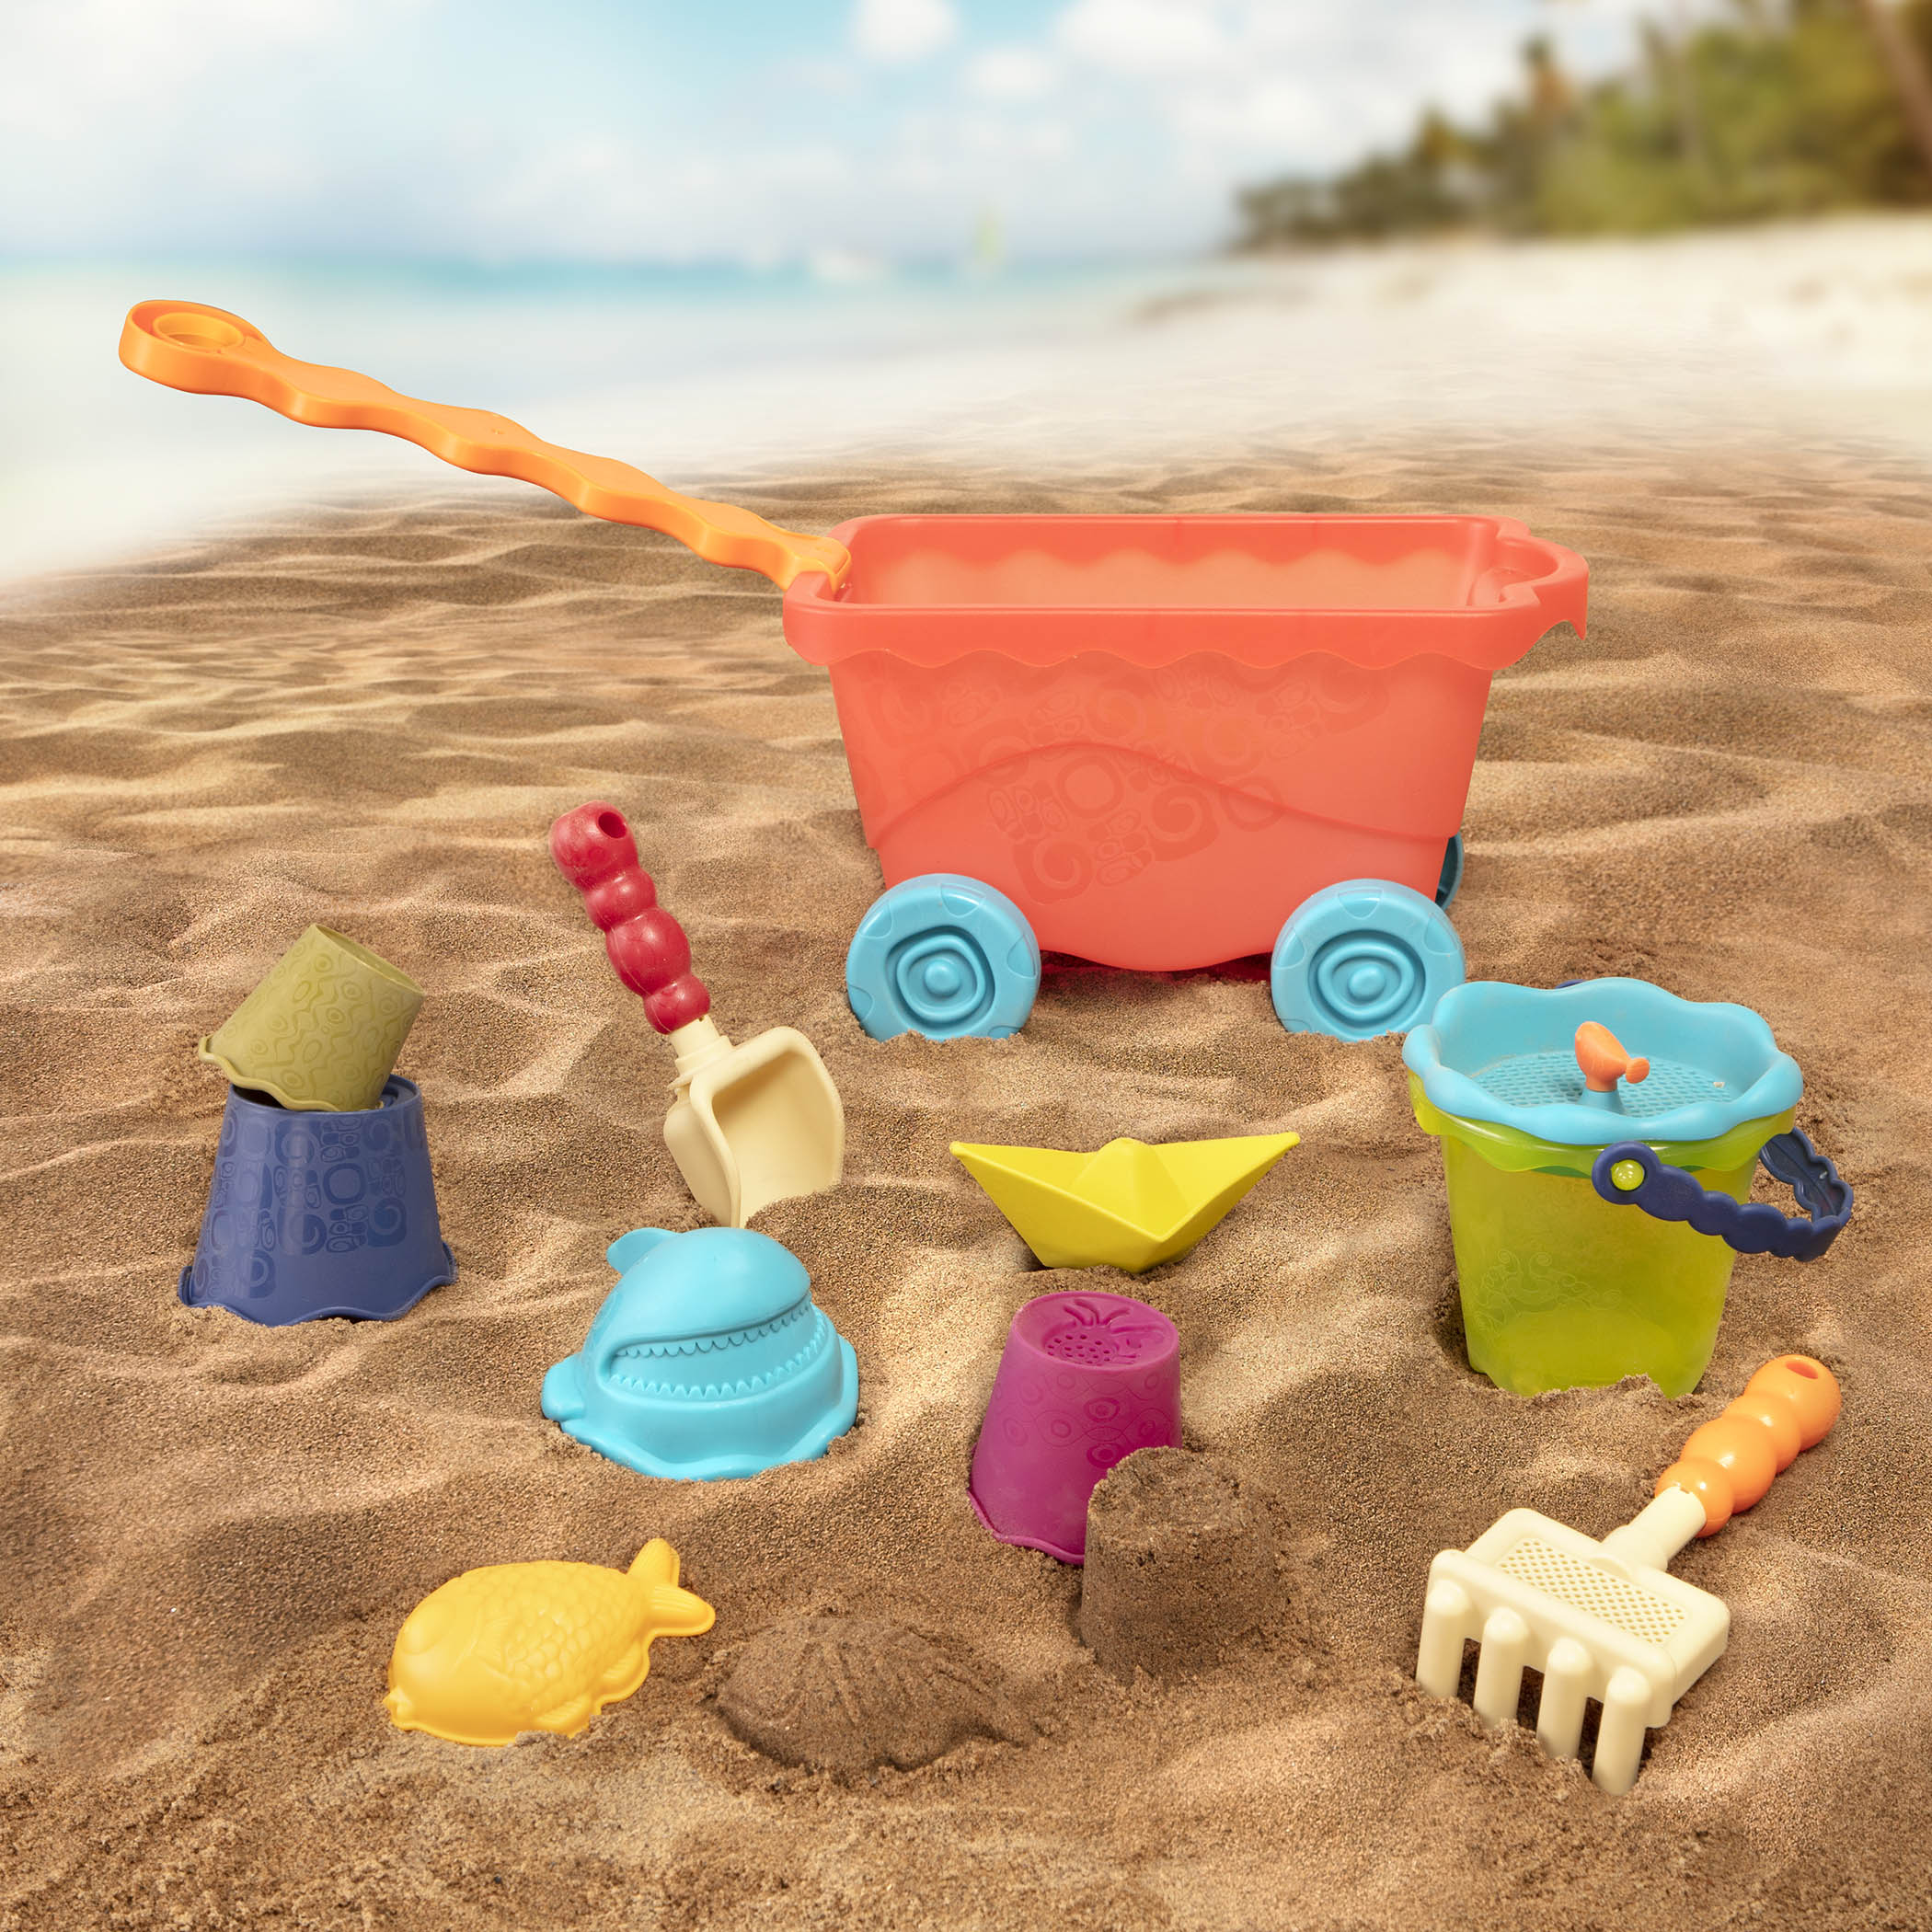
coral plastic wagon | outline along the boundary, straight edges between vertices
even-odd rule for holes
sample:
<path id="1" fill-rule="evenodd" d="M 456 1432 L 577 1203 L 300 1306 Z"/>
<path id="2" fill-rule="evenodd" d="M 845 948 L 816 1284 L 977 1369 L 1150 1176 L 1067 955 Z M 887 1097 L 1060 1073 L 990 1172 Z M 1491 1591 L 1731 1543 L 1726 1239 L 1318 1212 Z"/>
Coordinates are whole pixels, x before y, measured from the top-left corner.
<path id="1" fill-rule="evenodd" d="M 623 463 L 552 445 L 500 415 L 410 399 L 358 373 L 290 359 L 240 316 L 198 305 L 149 301 L 130 311 L 120 350 L 129 368 L 178 389 L 249 397 L 304 423 L 397 434 L 463 468 L 541 484 L 593 515 L 665 531 L 712 561 L 761 570 L 785 589 L 785 635 L 805 659 L 829 667 L 863 822 L 889 887 L 860 925 L 847 960 L 847 993 L 870 1034 L 1006 1035 L 1024 1023 L 1038 986 L 1041 947 L 1144 971 L 1202 966 L 1271 949 L 1273 1005 L 1287 1028 L 1360 1038 L 1419 1025 L 1464 972 L 1461 947 L 1443 910 L 1460 874 L 1459 827 L 1491 676 L 1561 620 L 1584 628 L 1587 571 L 1582 559 L 1502 517 L 1368 515 L 887 515 L 855 520 L 825 537 L 785 531 L 738 507 L 687 498 Z"/>
<path id="2" fill-rule="evenodd" d="M 854 1008 L 872 1033 L 1009 1033 L 1030 1008 L 1041 948 L 1142 971 L 1194 967 L 1272 949 L 1274 1002 L 1287 1026 L 1357 1037 L 1415 1025 L 1462 974 L 1461 949 L 1442 909 L 1460 871 L 1459 831 L 1491 676 L 1561 620 L 1584 627 L 1587 573 L 1582 559 L 1501 517 L 1262 515 L 885 516 L 859 519 L 832 533 L 853 558 L 841 589 L 817 572 L 797 576 L 784 600 L 785 635 L 802 657 L 828 666 L 859 808 L 889 888 L 859 927 L 847 972 Z"/>

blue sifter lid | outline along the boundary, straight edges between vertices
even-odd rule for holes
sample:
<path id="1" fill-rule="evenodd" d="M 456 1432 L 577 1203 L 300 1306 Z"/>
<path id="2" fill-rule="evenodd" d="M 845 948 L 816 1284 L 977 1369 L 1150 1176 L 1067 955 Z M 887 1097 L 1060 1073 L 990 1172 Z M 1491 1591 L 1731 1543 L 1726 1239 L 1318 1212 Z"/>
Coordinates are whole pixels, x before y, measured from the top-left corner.
<path id="1" fill-rule="evenodd" d="M 1783 1113 L 1800 1098 L 1803 1080 L 1795 1060 L 1778 1049 L 1766 1021 L 1749 1008 L 1733 1004 L 1689 1002 L 1641 980 L 1605 978 L 1550 990 L 1477 981 L 1455 988 L 1439 1001 L 1431 1021 L 1407 1034 L 1402 1056 L 1432 1103 L 1444 1114 L 1501 1125 L 1558 1144 L 1589 1147 L 1634 1138 L 1654 1143 L 1708 1141 L 1746 1121 Z M 1576 1034 L 1586 1021 L 1607 1028 L 1629 1055 L 1649 1060 L 1649 1073 L 1642 1080 L 1618 1079 L 1614 1092 L 1589 1094 L 1577 1055 Z"/>

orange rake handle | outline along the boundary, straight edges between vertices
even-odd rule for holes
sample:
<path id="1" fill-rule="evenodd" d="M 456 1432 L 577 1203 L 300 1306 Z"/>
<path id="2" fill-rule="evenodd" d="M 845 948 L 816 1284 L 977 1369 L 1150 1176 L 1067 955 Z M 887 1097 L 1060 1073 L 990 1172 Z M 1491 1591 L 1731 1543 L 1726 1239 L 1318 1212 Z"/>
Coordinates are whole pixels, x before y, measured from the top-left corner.
<path id="1" fill-rule="evenodd" d="M 1715 1535 L 1735 1512 L 1753 1506 L 1800 1452 L 1821 1442 L 1838 1418 L 1842 1398 L 1837 1381 L 1824 1365 L 1810 1357 L 1784 1355 L 1760 1368 L 1751 1378 L 1743 1394 L 1689 1437 L 1678 1460 L 1657 1479 L 1656 1495 L 1674 1487 L 1694 1494 L 1704 1506 L 1706 1522 L 1698 1535 Z"/>
<path id="2" fill-rule="evenodd" d="M 227 312 L 190 303 L 148 300 L 131 309 L 120 340 L 121 361 L 136 374 L 183 391 L 252 399 L 297 422 L 322 428 L 374 430 L 415 443 L 445 462 L 474 473 L 511 477 L 545 488 L 591 515 L 669 535 L 710 562 L 760 571 L 783 589 L 803 572 L 823 572 L 836 590 L 850 571 L 850 552 L 835 539 L 785 531 L 742 508 L 685 497 L 629 465 L 550 444 L 501 415 L 412 399 L 352 371 L 299 362 L 274 349 L 253 325 Z"/>

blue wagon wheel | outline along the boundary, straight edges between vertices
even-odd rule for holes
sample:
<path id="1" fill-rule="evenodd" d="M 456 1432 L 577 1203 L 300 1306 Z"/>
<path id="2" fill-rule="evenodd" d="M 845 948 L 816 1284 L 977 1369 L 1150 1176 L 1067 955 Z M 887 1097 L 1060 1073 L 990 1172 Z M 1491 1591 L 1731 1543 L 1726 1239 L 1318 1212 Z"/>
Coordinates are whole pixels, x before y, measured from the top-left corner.
<path id="1" fill-rule="evenodd" d="M 1448 917 L 1432 899 L 1405 886 L 1384 880 L 1358 880 L 1325 888 L 1303 903 L 1285 923 L 1273 950 L 1270 978 L 1273 1005 L 1282 1026 L 1292 1032 L 1319 1032 L 1352 1041 L 1406 1030 L 1428 1021 L 1440 996 L 1466 978 L 1462 945 Z"/>
<path id="2" fill-rule="evenodd" d="M 1434 897 L 1437 906 L 1446 910 L 1456 895 L 1463 879 L 1465 861 L 1465 849 L 1462 835 L 1458 833 L 1448 841 Z"/>
<path id="3" fill-rule="evenodd" d="M 1041 977 L 1041 952 L 1028 919 L 1004 893 L 965 875 L 939 873 L 917 876 L 891 888 L 870 907 L 854 937 L 845 966 L 848 1000 L 865 1032 L 880 1040 L 914 1030 L 929 1038 L 1009 1037 L 1022 1028 L 1030 1012 Z"/>

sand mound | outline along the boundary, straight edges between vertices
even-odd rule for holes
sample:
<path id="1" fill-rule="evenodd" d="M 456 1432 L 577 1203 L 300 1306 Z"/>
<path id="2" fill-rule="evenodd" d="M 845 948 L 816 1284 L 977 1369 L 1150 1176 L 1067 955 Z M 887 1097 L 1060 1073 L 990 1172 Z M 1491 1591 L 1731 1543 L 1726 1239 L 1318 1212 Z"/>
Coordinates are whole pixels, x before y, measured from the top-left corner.
<path id="1" fill-rule="evenodd" d="M 1096 1489 L 1089 1507 L 1078 1627 L 1080 1637 L 1102 1664 L 1124 1677 L 1137 1667 L 1156 1677 L 1173 1676 L 1216 1663 L 1240 1640 L 1279 1615 L 1282 1604 L 1272 1534 L 1266 1512 L 1227 1462 L 1174 1448 L 1152 1448 L 1131 1455 Z"/>
<path id="2" fill-rule="evenodd" d="M 752 1640 L 737 1657 L 718 1697 L 718 1708 L 735 1736 L 779 1763 L 852 1774 L 889 1765 L 906 1770 L 926 1765 L 972 1737 L 1024 1743 L 1032 1734 L 994 1677 L 953 1660 L 914 1632 L 879 1619 L 815 1616 L 787 1619 Z"/>

